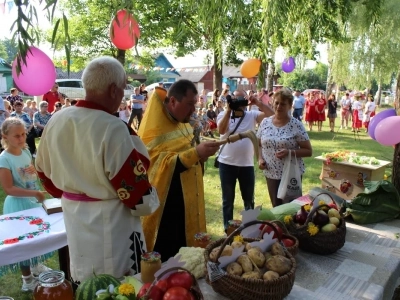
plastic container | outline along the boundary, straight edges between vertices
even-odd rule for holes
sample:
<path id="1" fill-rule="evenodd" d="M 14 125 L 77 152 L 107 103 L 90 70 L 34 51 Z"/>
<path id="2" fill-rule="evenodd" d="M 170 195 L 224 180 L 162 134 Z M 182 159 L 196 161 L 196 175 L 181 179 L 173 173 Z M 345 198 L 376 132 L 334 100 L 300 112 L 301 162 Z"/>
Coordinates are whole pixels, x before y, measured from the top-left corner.
<path id="1" fill-rule="evenodd" d="M 74 300 L 73 290 L 70 282 L 65 279 L 65 274 L 61 271 L 53 270 L 44 272 L 39 275 L 39 283 L 36 287 L 33 294 L 33 300 Z"/>

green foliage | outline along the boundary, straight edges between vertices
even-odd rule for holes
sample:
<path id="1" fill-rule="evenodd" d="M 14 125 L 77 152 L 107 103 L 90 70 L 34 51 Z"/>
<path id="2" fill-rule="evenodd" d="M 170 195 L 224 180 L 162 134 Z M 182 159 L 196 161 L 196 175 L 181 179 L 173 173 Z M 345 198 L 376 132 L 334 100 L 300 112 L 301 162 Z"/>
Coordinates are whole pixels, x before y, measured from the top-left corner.
<path id="1" fill-rule="evenodd" d="M 0 40 L 0 57 L 2 57 L 6 62 L 11 63 L 15 58 L 17 54 L 18 50 L 17 46 L 13 41 L 13 40 L 6 38 L 2 39 L 4 40 Z"/>
<path id="2" fill-rule="evenodd" d="M 320 89 L 325 90 L 328 70 L 327 69 L 327 65 L 320 63 L 313 69 L 308 69 L 304 70 L 300 69 L 296 69 L 290 73 L 286 73 L 282 72 L 281 75 L 280 83 L 285 86 L 289 87 L 293 89 L 302 91 L 309 88 Z"/>

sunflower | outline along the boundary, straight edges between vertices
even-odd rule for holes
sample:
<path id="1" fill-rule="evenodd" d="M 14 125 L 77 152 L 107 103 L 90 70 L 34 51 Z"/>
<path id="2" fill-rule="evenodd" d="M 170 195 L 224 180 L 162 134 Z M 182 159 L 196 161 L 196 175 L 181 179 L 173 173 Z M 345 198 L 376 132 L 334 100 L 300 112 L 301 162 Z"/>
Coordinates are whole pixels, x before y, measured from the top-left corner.
<path id="1" fill-rule="evenodd" d="M 311 205 L 309 204 L 305 204 L 304 207 L 305 211 L 310 212 L 311 209 Z"/>
<path id="2" fill-rule="evenodd" d="M 134 294 L 135 294 L 135 289 L 132 284 L 126 283 L 122 283 L 118 288 L 118 293 L 122 295 L 128 296 Z"/>
<path id="3" fill-rule="evenodd" d="M 234 236 L 233 241 L 235 242 L 239 242 L 243 243 L 244 241 L 243 237 L 239 235 L 235 235 L 237 236 Z"/>

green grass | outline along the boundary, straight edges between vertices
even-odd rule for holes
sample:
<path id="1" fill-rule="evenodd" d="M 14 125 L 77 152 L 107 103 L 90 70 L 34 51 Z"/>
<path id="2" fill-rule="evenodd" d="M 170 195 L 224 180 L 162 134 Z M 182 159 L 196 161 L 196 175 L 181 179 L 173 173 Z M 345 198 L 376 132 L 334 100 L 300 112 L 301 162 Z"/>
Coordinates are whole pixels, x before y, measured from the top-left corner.
<path id="1" fill-rule="evenodd" d="M 320 155 L 324 152 L 330 152 L 340 150 L 348 150 L 356 153 L 360 155 L 373 156 L 378 159 L 392 161 L 393 157 L 393 148 L 383 146 L 373 140 L 365 133 L 359 133 L 360 139 L 355 140 L 354 134 L 349 130 L 341 130 L 338 132 L 330 133 L 326 121 L 322 132 L 309 132 L 310 139 L 313 149 L 313 157 L 305 159 L 306 171 L 303 177 L 303 193 L 307 193 L 312 187 L 320 187 L 319 175 L 321 170 L 321 162 L 312 158 Z M 213 166 L 214 158 L 212 157 L 206 162 L 204 181 L 206 208 L 207 226 L 208 232 L 215 236 L 221 236 L 223 232 L 222 219 L 222 206 L 220 182 L 218 172 Z M 20 292 L 21 282 L 20 274 L 10 274 L 0 277 L 0 295 L 7 295 L 19 300 L 26 300 L 32 297 L 30 293 L 24 293 Z M 272 207 L 267 190 L 265 179 L 260 170 L 256 169 L 255 203 L 264 207 Z M 243 206 L 238 185 L 237 184 L 234 218 L 240 220 L 240 212 L 243 208 Z M 58 258 L 56 254 L 46 264 L 51 267 L 57 269 L 58 267 Z M 4 192 L 0 189 L 0 212 L 2 212 L 3 203 L 5 198 Z M 392 170 L 387 169 L 385 174 L 390 175 Z M 339 125 L 339 119 L 335 122 Z"/>

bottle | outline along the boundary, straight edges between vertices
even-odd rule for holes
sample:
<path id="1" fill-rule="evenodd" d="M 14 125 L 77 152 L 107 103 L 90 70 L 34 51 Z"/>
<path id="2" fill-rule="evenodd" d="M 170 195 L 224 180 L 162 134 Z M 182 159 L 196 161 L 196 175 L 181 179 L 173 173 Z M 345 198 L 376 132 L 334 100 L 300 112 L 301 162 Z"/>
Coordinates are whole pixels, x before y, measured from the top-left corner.
<path id="1" fill-rule="evenodd" d="M 44 272 L 39 275 L 39 283 L 36 287 L 33 294 L 33 300 L 74 300 L 73 291 L 70 281 L 65 280 L 65 272 L 54 270 Z"/>
<path id="2" fill-rule="evenodd" d="M 143 283 L 149 283 L 153 282 L 155 278 L 154 274 L 159 270 L 161 269 L 161 256 L 158 252 L 152 251 L 154 252 L 149 252 L 141 254 L 141 279 Z"/>

